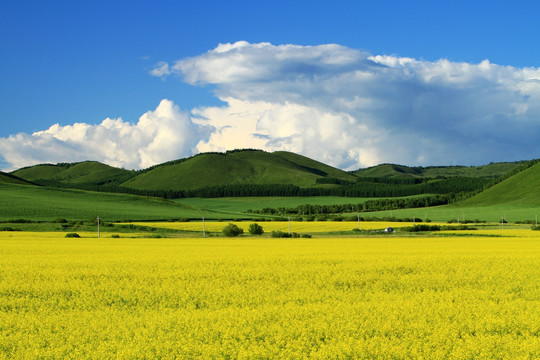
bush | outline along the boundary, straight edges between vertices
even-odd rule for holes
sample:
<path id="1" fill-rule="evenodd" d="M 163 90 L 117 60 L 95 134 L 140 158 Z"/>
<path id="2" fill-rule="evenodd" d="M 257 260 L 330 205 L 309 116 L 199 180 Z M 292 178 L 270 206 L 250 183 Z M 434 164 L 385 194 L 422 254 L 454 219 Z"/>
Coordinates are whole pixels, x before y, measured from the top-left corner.
<path id="1" fill-rule="evenodd" d="M 0 227 L 0 231 L 22 231 L 19 229 L 15 229 L 11 227 L 2 227 L 1 229 Z"/>
<path id="2" fill-rule="evenodd" d="M 418 224 L 411 227 L 407 227 L 402 230 L 404 230 L 410 232 L 415 232 L 434 231 L 440 231 L 441 229 L 441 227 L 437 225 L 428 225 L 422 224 L 418 225 Z"/>
<path id="3" fill-rule="evenodd" d="M 225 236 L 230 237 L 235 237 L 243 233 L 243 229 L 239 228 L 237 225 L 230 223 L 228 225 L 224 227 L 222 231 Z"/>
<path id="4" fill-rule="evenodd" d="M 80 238 L 80 235 L 77 233 L 67 233 L 65 236 L 65 238 Z"/>
<path id="5" fill-rule="evenodd" d="M 301 235 L 295 232 L 290 233 L 279 231 L 272 231 L 271 233 L 271 237 L 276 238 L 300 238 Z M 311 235 L 306 234 L 305 233 L 302 237 L 311 237 Z"/>
<path id="6" fill-rule="evenodd" d="M 120 238 L 120 235 L 116 234 L 112 234 L 111 237 L 112 238 Z"/>
<path id="7" fill-rule="evenodd" d="M 250 234 L 255 235 L 260 235 L 264 233 L 263 227 L 255 223 L 250 224 L 250 225 L 248 230 Z"/>

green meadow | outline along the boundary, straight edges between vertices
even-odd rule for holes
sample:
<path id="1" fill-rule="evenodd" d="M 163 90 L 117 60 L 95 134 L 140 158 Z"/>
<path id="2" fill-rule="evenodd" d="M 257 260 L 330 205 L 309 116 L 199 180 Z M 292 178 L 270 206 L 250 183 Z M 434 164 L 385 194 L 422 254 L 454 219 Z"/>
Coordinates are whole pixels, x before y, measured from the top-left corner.
<path id="1" fill-rule="evenodd" d="M 21 219 L 29 219 L 37 221 L 48 221 L 60 218 L 74 220 L 95 218 L 99 216 L 108 221 L 129 219 L 146 220 L 160 220 L 195 217 L 202 217 L 202 212 L 198 209 L 162 199 L 120 194 L 90 192 L 77 190 L 39 187 L 32 186 L 0 184 L 0 220 Z"/>

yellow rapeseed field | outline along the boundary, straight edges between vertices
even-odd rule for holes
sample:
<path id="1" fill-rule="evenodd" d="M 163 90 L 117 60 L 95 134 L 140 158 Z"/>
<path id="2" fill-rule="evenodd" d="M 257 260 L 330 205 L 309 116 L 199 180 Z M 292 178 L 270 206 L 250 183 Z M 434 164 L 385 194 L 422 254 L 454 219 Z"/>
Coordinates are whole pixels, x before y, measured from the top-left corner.
<path id="1" fill-rule="evenodd" d="M 362 230 L 382 230 L 388 227 L 396 228 L 401 227 L 412 226 L 414 222 L 362 222 L 347 221 L 317 222 L 290 221 L 291 232 L 304 233 L 332 232 L 343 231 L 349 231 L 360 228 Z M 132 223 L 138 225 L 168 229 L 203 232 L 203 221 L 193 221 L 191 222 L 150 222 Z M 274 222 L 256 222 L 263 227 L 265 232 L 278 231 L 289 231 L 289 221 L 276 221 Z M 228 222 L 205 221 L 204 226 L 206 231 L 215 232 L 221 232 Z M 246 221 L 242 222 L 231 222 L 247 232 L 250 224 L 257 221 Z"/>
<path id="2" fill-rule="evenodd" d="M 65 239 L 63 233 L 0 232 L 0 359 L 299 359 L 540 359 L 540 238 L 534 234 L 512 237 L 388 237 L 289 239 L 256 238 L 112 239 L 109 234 L 100 239 L 89 233 L 80 239 Z"/>

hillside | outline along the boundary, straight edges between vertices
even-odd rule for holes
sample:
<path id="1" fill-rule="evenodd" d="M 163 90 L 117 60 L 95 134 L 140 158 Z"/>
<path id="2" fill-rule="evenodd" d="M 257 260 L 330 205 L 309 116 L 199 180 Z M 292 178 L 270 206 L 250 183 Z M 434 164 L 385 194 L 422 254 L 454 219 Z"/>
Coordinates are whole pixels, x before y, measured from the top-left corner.
<path id="1" fill-rule="evenodd" d="M 417 167 L 411 167 L 402 165 L 390 164 L 382 164 L 351 172 L 358 177 L 370 177 L 374 178 L 378 177 L 393 178 L 425 178 L 448 177 L 482 177 L 497 178 L 512 171 L 526 162 L 519 161 L 517 162 L 510 162 L 492 163 L 480 166 L 439 166 Z"/>
<path id="2" fill-rule="evenodd" d="M 24 168 L 14 171 L 12 174 L 29 181 L 49 185 L 61 184 L 65 185 L 70 184 L 81 184 L 85 183 L 100 184 L 112 182 L 118 179 L 123 179 L 133 176 L 136 172 L 117 168 L 94 161 L 86 161 L 82 162 L 69 164 L 43 164 Z"/>
<path id="3" fill-rule="evenodd" d="M 10 184 L 31 185 L 36 185 L 26 180 L 20 178 L 14 175 L 6 173 L 0 171 L 0 184 Z"/>
<path id="4" fill-rule="evenodd" d="M 463 202 L 462 205 L 473 206 L 485 206 L 507 204 L 531 205 L 540 206 L 540 162 L 516 174 L 489 188 L 475 196 Z"/>
<path id="5" fill-rule="evenodd" d="M 211 186 L 245 184 L 285 184 L 306 187 L 315 185 L 318 178 L 333 177 L 349 181 L 355 181 L 355 177 L 348 173 L 302 156 L 286 152 L 270 153 L 259 150 L 241 150 L 222 153 L 206 153 L 197 155 L 183 161 L 167 163 L 153 167 L 151 170 L 143 172 L 121 184 L 122 186 L 141 190 L 188 190 Z"/>
<path id="6" fill-rule="evenodd" d="M 162 199 L 120 194 L 101 193 L 67 189 L 60 189 L 37 186 L 28 186 L 0 183 L 0 197 L 1 201 L 0 221 L 15 219 L 50 220 L 60 218 L 86 220 L 100 216 L 106 221 L 129 219 L 138 220 L 187 218 L 199 218 L 204 214 L 199 210 L 187 206 Z"/>
<path id="7" fill-rule="evenodd" d="M 475 167 L 455 166 L 413 167 L 391 164 L 384 164 L 351 172 L 346 172 L 298 154 L 282 151 L 269 153 L 261 150 L 244 149 L 217 153 L 205 153 L 156 165 L 139 171 L 131 171 L 112 167 L 92 160 L 78 163 L 44 164 L 16 170 L 10 175 L 44 186 L 161 197 L 168 198 L 194 197 L 261 196 L 343 196 L 366 197 L 390 197 L 426 194 L 447 194 L 450 198 L 456 194 L 476 192 L 489 185 L 496 179 L 521 167 L 525 162 L 498 163 Z"/>

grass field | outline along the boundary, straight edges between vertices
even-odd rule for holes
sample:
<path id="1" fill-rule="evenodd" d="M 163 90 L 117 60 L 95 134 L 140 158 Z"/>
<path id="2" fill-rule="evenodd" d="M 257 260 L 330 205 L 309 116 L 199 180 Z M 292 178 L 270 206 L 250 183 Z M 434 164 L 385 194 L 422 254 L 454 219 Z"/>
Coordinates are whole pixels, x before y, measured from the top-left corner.
<path id="1" fill-rule="evenodd" d="M 0 359 L 72 358 L 77 359 L 189 358 L 244 359 L 347 359 L 536 359 L 540 358 L 540 233 L 529 230 L 489 230 L 505 237 L 419 237 L 276 239 L 250 237 L 235 239 L 222 238 L 200 239 L 97 239 L 93 233 L 83 233 L 90 238 L 65 239 L 63 233 L 0 232 Z"/>
<path id="2" fill-rule="evenodd" d="M 425 208 L 395 210 L 391 211 L 379 211 L 367 213 L 362 213 L 362 216 L 369 217 L 369 216 L 378 217 L 392 216 L 399 218 L 412 218 L 413 216 L 419 219 L 427 218 L 433 221 L 438 221 L 442 222 L 454 219 L 467 220 L 473 220 L 477 219 L 492 222 L 500 222 L 503 217 L 509 222 L 522 221 L 526 220 L 535 221 L 537 216 L 540 222 L 540 206 L 521 204 L 507 204 L 483 206 L 462 205 L 456 204 L 454 205 L 449 205 Z"/>
<path id="3" fill-rule="evenodd" d="M 99 216 L 108 221 L 127 219 L 138 219 L 142 220 L 193 217 L 200 217 L 204 214 L 197 209 L 161 199 L 121 194 L 100 193 L 66 189 L 45 188 L 41 187 L 6 184 L 0 184 L 0 220 L 4 220 L 22 218 L 34 220 L 52 220 L 58 218 L 85 220 Z"/>

